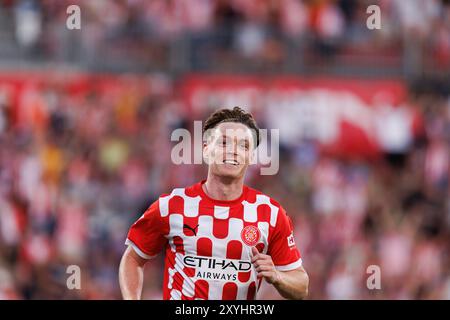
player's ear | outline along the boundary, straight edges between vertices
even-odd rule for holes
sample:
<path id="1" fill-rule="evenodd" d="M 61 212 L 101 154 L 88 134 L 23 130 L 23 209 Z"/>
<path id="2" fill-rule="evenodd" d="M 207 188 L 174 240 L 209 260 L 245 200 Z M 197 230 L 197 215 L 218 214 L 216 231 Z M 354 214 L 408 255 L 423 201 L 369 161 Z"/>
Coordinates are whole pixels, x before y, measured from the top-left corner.
<path id="1" fill-rule="evenodd" d="M 256 158 L 257 146 L 255 145 L 256 135 L 254 129 L 251 129 L 252 135 L 252 139 L 250 140 L 249 153 L 249 164 L 252 165 L 257 163 L 257 156 Z"/>
<path id="2" fill-rule="evenodd" d="M 203 159 L 207 165 L 208 163 L 209 165 L 209 151 L 207 139 L 202 142 L 202 153 Z"/>
<path id="3" fill-rule="evenodd" d="M 250 148 L 249 155 L 249 164 L 251 165 L 256 164 L 256 149 L 252 148 L 251 150 Z"/>

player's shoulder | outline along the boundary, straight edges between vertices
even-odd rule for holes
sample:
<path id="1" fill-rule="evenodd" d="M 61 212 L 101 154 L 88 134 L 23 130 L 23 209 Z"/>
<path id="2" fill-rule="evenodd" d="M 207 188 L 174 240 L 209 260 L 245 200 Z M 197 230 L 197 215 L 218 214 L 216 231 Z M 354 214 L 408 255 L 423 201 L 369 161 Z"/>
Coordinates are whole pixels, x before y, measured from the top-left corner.
<path id="1" fill-rule="evenodd" d="M 197 205 L 200 199 L 198 191 L 198 184 L 185 187 L 176 187 L 172 189 L 167 192 L 161 193 L 155 200 L 152 204 L 151 207 L 154 211 L 158 211 L 161 216 L 164 217 L 168 216 L 172 210 L 179 212 L 183 211 L 183 209 L 190 205 Z"/>
<path id="2" fill-rule="evenodd" d="M 198 190 L 198 183 L 195 184 L 187 186 L 181 186 L 173 187 L 172 189 L 168 189 L 162 193 L 160 194 L 159 198 L 174 197 L 172 196 L 183 195 L 190 196 L 197 195 L 198 193 L 197 188 Z"/>
<path id="3" fill-rule="evenodd" d="M 260 190 L 250 187 L 246 185 L 247 191 L 247 201 L 254 203 L 256 202 L 261 203 L 269 204 L 283 211 L 284 211 L 284 209 L 282 205 L 275 199 L 271 196 L 265 193 Z"/>
<path id="4" fill-rule="evenodd" d="M 172 199 L 173 198 L 181 198 L 185 199 L 196 198 L 200 195 L 199 188 L 201 188 L 200 183 L 200 182 L 184 187 L 175 187 L 165 192 L 160 194 L 157 200 L 157 201 L 162 202 L 164 202 Z"/>

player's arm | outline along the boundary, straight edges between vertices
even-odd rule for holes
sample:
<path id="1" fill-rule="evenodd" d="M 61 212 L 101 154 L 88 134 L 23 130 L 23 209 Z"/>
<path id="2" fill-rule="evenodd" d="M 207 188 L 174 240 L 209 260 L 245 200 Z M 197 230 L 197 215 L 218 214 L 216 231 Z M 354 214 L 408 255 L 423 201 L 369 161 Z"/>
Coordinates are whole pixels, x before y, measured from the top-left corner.
<path id="1" fill-rule="evenodd" d="M 253 253 L 252 262 L 257 270 L 258 277 L 263 277 L 266 281 L 274 286 L 280 294 L 282 296 L 287 299 L 293 299 L 297 300 L 306 298 L 308 294 L 309 279 L 308 275 L 303 266 L 301 266 L 293 270 L 287 271 L 279 271 L 275 266 L 270 255 L 259 253 L 256 248 L 252 248 Z"/>
<path id="2" fill-rule="evenodd" d="M 167 242 L 165 235 L 167 232 L 167 222 L 162 219 L 159 209 L 159 201 L 155 201 L 135 223 L 131 227 L 128 233 L 126 243 L 128 246 L 122 257 L 119 268 L 119 283 L 123 299 L 141 299 L 144 277 L 144 267 L 146 262 L 161 252 Z"/>
<path id="3" fill-rule="evenodd" d="M 290 271 L 278 271 L 278 281 L 275 281 L 273 284 L 277 290 L 284 298 L 289 299 L 293 299 L 298 300 L 306 298 L 308 296 L 309 276 L 305 270 L 302 266 L 297 269 Z"/>
<path id="4" fill-rule="evenodd" d="M 119 282 L 122 295 L 123 299 L 128 300 L 140 300 L 142 292 L 143 287 L 144 271 L 144 267 L 147 260 L 139 256 L 134 250 L 131 246 L 128 246 L 122 257 L 119 268 Z"/>
<path id="5" fill-rule="evenodd" d="M 285 210 L 281 207 L 277 218 L 277 222 L 269 241 L 269 246 L 267 254 L 260 253 L 256 248 L 252 248 L 252 262 L 259 276 L 264 278 L 267 282 L 272 284 L 283 297 L 289 299 L 302 299 L 306 298 L 308 294 L 309 278 L 307 273 L 303 267 L 300 253 L 295 244 L 293 230 L 293 225 Z"/>

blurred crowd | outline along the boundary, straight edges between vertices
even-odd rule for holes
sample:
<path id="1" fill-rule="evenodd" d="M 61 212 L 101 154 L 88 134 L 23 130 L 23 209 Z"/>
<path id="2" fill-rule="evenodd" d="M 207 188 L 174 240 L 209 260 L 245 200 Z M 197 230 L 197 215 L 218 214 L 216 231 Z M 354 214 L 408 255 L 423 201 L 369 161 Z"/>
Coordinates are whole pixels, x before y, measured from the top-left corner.
<path id="1" fill-rule="evenodd" d="M 119 62 L 124 57 L 156 66 L 166 65 L 180 52 L 189 52 L 189 63 L 195 68 L 202 68 L 209 60 L 208 66 L 217 64 L 227 66 L 236 62 L 236 57 L 240 57 L 247 63 L 258 63 L 261 68 L 281 64 L 288 59 L 299 60 L 303 54 L 309 57 L 308 63 L 312 65 L 317 57 L 324 56 L 318 63 L 323 63 L 337 53 L 384 57 L 388 61 L 397 61 L 399 53 L 414 46 L 421 56 L 410 58 L 416 63 L 432 64 L 436 68 L 449 67 L 450 55 L 450 2 L 446 0 L 376 0 L 255 0 L 128 0 L 114 1 L 102 0 L 80 0 L 75 2 L 81 7 L 82 32 L 71 32 L 65 27 L 68 14 L 66 10 L 75 1 L 63 0 L 1 0 L 0 9 L 7 13 L 4 18 L 10 16 L 16 41 L 21 47 L 36 55 L 69 60 L 79 53 L 84 61 L 98 58 L 101 52 L 109 54 L 104 58 L 117 57 Z M 367 12 L 367 8 L 374 4 L 379 5 L 381 17 L 381 29 L 377 31 L 369 30 L 366 24 L 368 17 L 373 11 Z M 169 54 L 168 50 L 171 46 L 176 48 Z"/>
<path id="2" fill-rule="evenodd" d="M 161 193 L 192 184 L 204 178 L 206 173 L 205 167 L 200 165 L 174 165 L 170 160 L 171 147 L 170 134 L 174 128 L 192 128 L 193 121 L 205 118 L 209 111 L 189 113 L 175 83 L 160 75 L 149 82 L 124 75 L 120 86 L 105 86 L 95 79 L 86 82 L 85 90 L 65 87 L 60 79 L 44 81 L 43 85 L 29 86 L 13 99 L 5 85 L 0 87 L 0 299 L 120 299 L 117 275 L 118 267 L 128 228 Z M 423 126 L 410 145 L 400 152 L 383 152 L 378 158 L 358 161 L 322 153 L 316 142 L 308 138 L 287 144 L 281 135 L 280 170 L 276 176 L 260 176 L 258 170 L 249 170 L 246 183 L 277 199 L 285 208 L 294 221 L 296 241 L 311 279 L 310 299 L 450 299 L 450 193 L 449 182 L 450 96 L 447 84 L 421 82 L 410 87 L 410 101 L 422 116 Z M 163 254 L 147 265 L 143 298 L 149 299 L 162 298 Z M 66 285 L 68 265 L 79 265 L 81 272 L 81 290 L 69 290 Z M 366 282 L 373 264 L 381 269 L 381 290 L 368 290 Z M 264 286 L 259 298 L 280 298 L 272 287 Z M 268 113 L 258 112 L 257 122 L 266 124 Z M 263 110 L 266 106 L 262 104 L 252 108 Z"/>

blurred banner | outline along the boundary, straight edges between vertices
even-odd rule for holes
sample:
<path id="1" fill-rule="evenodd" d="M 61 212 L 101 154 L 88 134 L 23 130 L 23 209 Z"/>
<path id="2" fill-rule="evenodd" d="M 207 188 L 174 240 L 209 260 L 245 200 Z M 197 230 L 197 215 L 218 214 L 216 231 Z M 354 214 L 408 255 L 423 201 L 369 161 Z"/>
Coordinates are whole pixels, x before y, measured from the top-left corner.
<path id="1" fill-rule="evenodd" d="M 174 86 L 169 80 L 157 75 L 142 76 L 132 75 L 118 76 L 75 73 L 71 74 L 55 73 L 2 73 L 0 77 L 0 92 L 6 99 L 11 100 L 13 118 L 18 127 L 45 128 L 49 106 L 44 106 L 43 88 L 63 90 L 73 99 L 90 91 L 114 93 L 109 97 L 112 101 L 122 96 L 124 92 L 131 91 L 139 94 L 181 92 L 183 102 L 193 120 L 202 118 L 203 114 L 210 112 L 219 106 L 229 107 L 238 105 L 266 119 L 265 128 L 280 128 L 282 144 L 291 147 L 305 140 L 317 141 L 323 152 L 336 156 L 355 158 L 374 159 L 382 152 L 402 153 L 407 151 L 415 136 L 420 130 L 422 120 L 418 112 L 407 101 L 405 85 L 401 81 L 391 80 L 370 80 L 323 77 L 308 78 L 279 76 L 265 77 L 230 75 L 188 75 Z"/>
<path id="2" fill-rule="evenodd" d="M 50 119 L 49 115 L 57 106 L 56 100 L 62 92 L 66 100 L 65 104 L 76 108 L 80 98 L 91 95 L 105 96 L 114 109 L 117 104 L 122 105 L 121 109 L 125 110 L 130 104 L 126 102 L 127 97 L 141 97 L 146 94 L 154 95 L 172 93 L 172 88 L 166 77 L 158 76 L 148 76 L 123 74 L 119 76 L 90 73 L 74 72 L 70 70 L 66 72 L 61 71 L 55 72 L 0 72 L 0 96 L 9 106 L 10 117 L 13 127 L 40 132 L 44 132 Z M 50 99 L 53 94 L 54 99 Z"/>
<path id="3" fill-rule="evenodd" d="M 404 152 L 409 146 L 420 129 L 421 117 L 406 100 L 406 88 L 402 81 L 390 80 L 370 80 L 323 77 L 312 78 L 279 76 L 265 77 L 230 75 L 192 75 L 185 78 L 181 85 L 184 98 L 188 107 L 195 114 L 210 112 L 219 106 L 227 107 L 242 106 L 256 114 L 265 113 L 263 118 L 267 119 L 266 128 L 280 128 L 281 142 L 287 146 L 294 146 L 305 139 L 319 142 L 323 152 L 342 157 L 371 159 L 376 157 L 382 152 Z"/>

